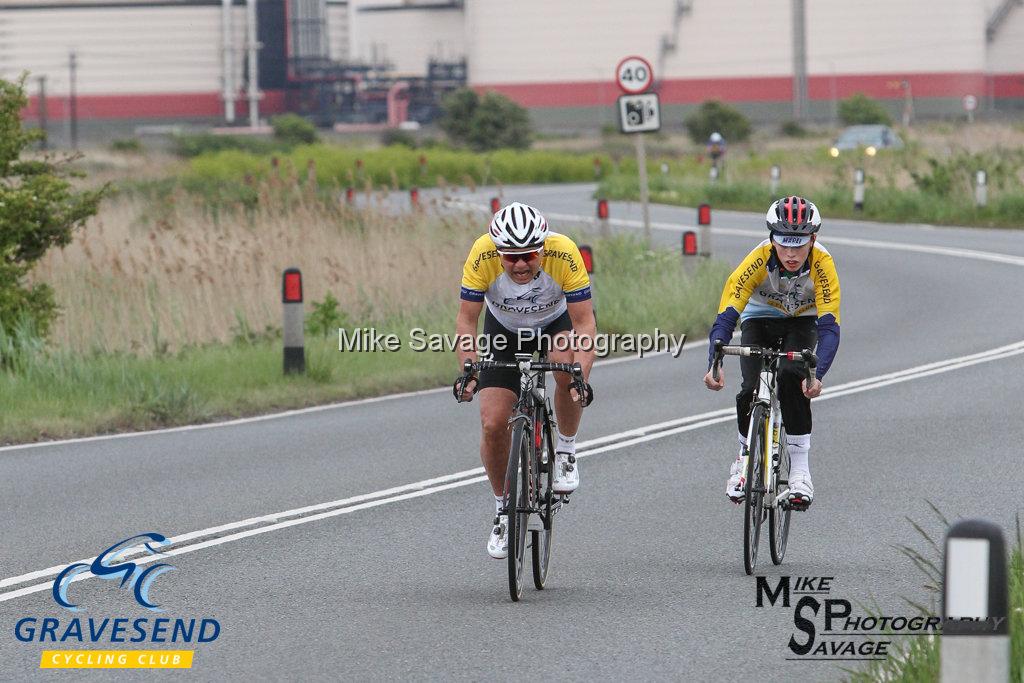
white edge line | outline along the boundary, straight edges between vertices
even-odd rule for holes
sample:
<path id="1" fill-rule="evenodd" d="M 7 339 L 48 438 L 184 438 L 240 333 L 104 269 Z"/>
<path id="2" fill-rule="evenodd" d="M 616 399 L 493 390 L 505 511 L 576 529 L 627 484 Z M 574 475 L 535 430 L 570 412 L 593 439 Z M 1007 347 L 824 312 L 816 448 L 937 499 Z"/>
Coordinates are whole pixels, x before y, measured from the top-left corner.
<path id="1" fill-rule="evenodd" d="M 138 564 L 144 564 L 163 557 L 179 555 L 284 528 L 469 485 L 486 480 L 481 467 L 371 493 L 259 517 L 185 534 L 169 539 L 173 544 L 232 529 L 327 508 L 335 508 L 314 515 L 298 517 L 212 539 L 150 556 L 133 559 Z M 932 363 L 908 370 L 835 386 L 815 400 L 822 401 L 935 375 L 1024 353 L 1024 341 L 987 351 L 949 359 L 943 363 Z M 581 458 L 667 437 L 734 419 L 734 409 L 722 409 L 623 432 L 580 443 L 578 447 L 588 449 L 576 455 Z M 67 564 L 0 580 L 0 588 L 58 574 Z M 52 587 L 52 581 L 0 594 L 0 603 Z M 631 435 L 686 422 L 690 423 L 652 433 Z M 633 436 L 625 440 L 590 448 L 613 438 L 620 439 L 624 436 Z M 88 578 L 91 574 L 81 574 L 76 580 Z M 80 562 L 91 563 L 92 558 Z M 381 497 L 396 493 L 388 498 Z"/>

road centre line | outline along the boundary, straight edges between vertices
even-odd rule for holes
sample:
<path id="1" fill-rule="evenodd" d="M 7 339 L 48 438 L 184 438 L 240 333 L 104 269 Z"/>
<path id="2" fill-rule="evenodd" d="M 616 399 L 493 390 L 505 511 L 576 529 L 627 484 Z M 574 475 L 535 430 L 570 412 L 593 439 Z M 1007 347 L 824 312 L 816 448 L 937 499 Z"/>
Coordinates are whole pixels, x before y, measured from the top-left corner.
<path id="1" fill-rule="evenodd" d="M 366 494 L 249 519 L 188 533 L 169 539 L 174 547 L 157 555 L 132 558 L 137 564 L 145 564 L 165 557 L 185 554 L 264 533 L 457 488 L 485 481 L 482 467 L 459 472 Z M 828 400 L 964 368 L 978 364 L 1024 354 L 1024 340 L 985 351 L 927 364 L 896 372 L 837 385 L 823 393 L 816 401 Z M 734 408 L 726 408 L 624 431 L 580 443 L 578 457 L 583 458 L 734 420 Z M 0 588 L 12 586 L 57 575 L 67 564 L 61 565 L 0 580 Z M 52 580 L 0 594 L 0 603 L 52 588 Z M 188 545 L 179 546 L 189 541 L 271 521 L 271 523 Z M 78 575 L 75 580 L 90 578 L 90 573 Z M 79 562 L 91 563 L 94 557 Z"/>

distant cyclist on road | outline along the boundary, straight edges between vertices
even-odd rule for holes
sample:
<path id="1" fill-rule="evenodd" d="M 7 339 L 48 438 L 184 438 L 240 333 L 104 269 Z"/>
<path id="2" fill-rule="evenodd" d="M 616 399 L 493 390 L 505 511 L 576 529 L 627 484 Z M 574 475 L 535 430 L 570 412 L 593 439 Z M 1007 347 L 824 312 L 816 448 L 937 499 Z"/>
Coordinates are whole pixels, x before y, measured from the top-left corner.
<path id="1" fill-rule="evenodd" d="M 722 158 L 726 151 L 726 142 L 724 138 L 719 132 L 715 131 L 710 136 L 706 145 L 706 152 L 711 159 L 713 166 L 718 167 Z"/>
<path id="2" fill-rule="evenodd" d="M 593 343 L 596 333 L 589 278 L 577 245 L 567 236 L 550 231 L 544 217 L 534 208 L 514 201 L 494 214 L 487 233 L 476 240 L 465 263 L 456 332 L 460 339 L 476 337 L 480 313 L 486 303 L 483 331 L 492 350 L 488 359 L 514 361 L 516 353 L 546 351 L 549 362 L 581 363 L 584 381 L 581 396 L 566 373 L 555 373 L 554 404 L 558 428 L 553 489 L 557 493 L 571 493 L 579 486 L 579 470 L 575 455 L 575 440 L 583 409 L 594 397 L 588 381 L 594 358 Z M 454 388 L 457 400 L 468 401 L 478 392 L 482 427 L 481 458 L 494 494 L 496 514 L 487 547 L 490 556 L 499 559 L 507 557 L 507 515 L 502 512 L 505 472 L 511 444 L 508 422 L 520 388 L 520 373 L 514 370 L 484 370 L 479 377 L 457 379 Z M 460 346 L 458 352 L 460 368 L 465 360 L 477 361 L 477 350 Z M 575 353 L 567 338 L 574 330 L 578 340 L 589 338 Z M 498 348 L 499 338 L 506 340 L 505 349 Z"/>
<path id="3" fill-rule="evenodd" d="M 815 238 L 822 222 L 817 206 L 801 197 L 793 196 L 775 201 L 767 211 L 766 218 L 770 236 L 751 251 L 726 281 L 717 317 L 710 333 L 709 368 L 716 340 L 730 343 L 737 320 L 741 322 L 741 345 L 768 346 L 781 338 L 781 351 L 796 351 L 817 347 L 818 362 L 814 379 L 808 383 L 799 362 L 783 360 L 779 365 L 778 388 L 791 464 L 789 479 L 789 502 L 800 509 L 813 501 L 813 489 L 809 467 L 809 453 L 812 424 L 810 400 L 821 393 L 823 378 L 834 359 L 840 340 L 840 286 L 834 262 L 829 252 Z M 741 357 L 742 386 L 737 398 L 737 413 L 741 456 L 746 445 L 753 392 L 758 381 L 756 359 Z M 738 456 L 731 467 L 726 494 L 734 503 L 743 501 L 745 481 Z M 704 378 L 705 385 L 716 392 L 725 386 L 724 368 L 719 381 L 715 382 L 710 369 Z"/>

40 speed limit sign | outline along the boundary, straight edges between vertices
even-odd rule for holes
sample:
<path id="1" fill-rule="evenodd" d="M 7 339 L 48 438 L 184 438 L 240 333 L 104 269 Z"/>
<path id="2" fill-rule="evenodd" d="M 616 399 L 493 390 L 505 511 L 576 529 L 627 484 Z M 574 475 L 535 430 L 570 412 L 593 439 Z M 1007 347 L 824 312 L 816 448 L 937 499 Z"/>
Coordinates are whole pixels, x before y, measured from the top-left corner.
<path id="1" fill-rule="evenodd" d="M 616 81 L 621 90 L 628 94 L 639 94 L 645 92 L 653 82 L 653 71 L 649 62 L 641 56 L 628 56 L 620 61 L 616 68 Z"/>

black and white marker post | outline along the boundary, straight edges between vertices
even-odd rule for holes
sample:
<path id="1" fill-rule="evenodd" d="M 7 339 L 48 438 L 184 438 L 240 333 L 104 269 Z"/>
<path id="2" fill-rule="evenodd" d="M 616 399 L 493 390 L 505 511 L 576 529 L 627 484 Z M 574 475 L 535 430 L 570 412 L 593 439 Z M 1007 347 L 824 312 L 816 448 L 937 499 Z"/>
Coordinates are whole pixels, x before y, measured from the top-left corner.
<path id="1" fill-rule="evenodd" d="M 283 274 L 282 285 L 283 319 L 283 366 L 285 374 L 305 374 L 304 335 L 303 294 L 301 273 L 299 269 L 293 267 L 285 270 Z"/>
<path id="2" fill-rule="evenodd" d="M 985 520 L 971 519 L 958 522 L 949 528 L 945 540 L 943 602 L 943 621 L 941 643 L 941 682 L 946 683 L 969 681 L 976 683 L 1003 683 L 1009 680 L 1009 662 L 1010 650 L 1007 569 L 1004 537 L 998 526 Z"/>

